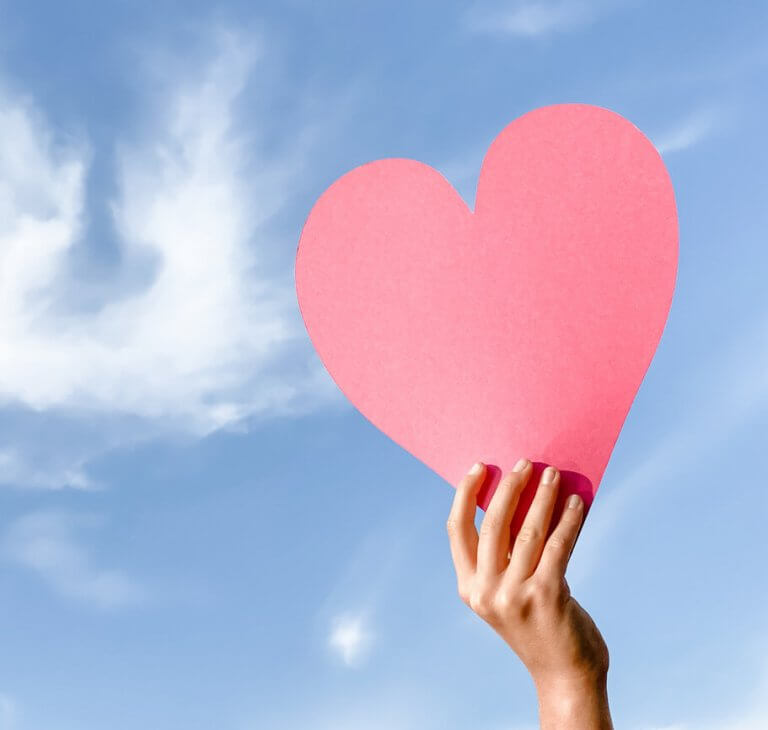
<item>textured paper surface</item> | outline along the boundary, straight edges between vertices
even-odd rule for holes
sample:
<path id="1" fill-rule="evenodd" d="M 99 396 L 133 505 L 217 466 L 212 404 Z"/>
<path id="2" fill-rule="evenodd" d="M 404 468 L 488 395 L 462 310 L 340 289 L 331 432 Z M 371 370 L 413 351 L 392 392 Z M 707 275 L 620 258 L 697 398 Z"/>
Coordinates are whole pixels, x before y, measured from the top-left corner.
<path id="1" fill-rule="evenodd" d="M 561 498 L 579 491 L 590 505 L 632 402 L 654 354 L 670 309 L 677 269 L 678 231 L 673 189 L 666 168 L 651 142 L 631 123 L 612 111 L 588 105 L 566 104 L 537 109 L 510 123 L 490 145 L 480 172 L 474 213 L 440 173 L 419 161 L 386 158 L 355 168 L 330 186 L 313 207 L 300 237 L 295 272 L 298 302 L 310 338 L 334 381 L 368 420 L 455 487 L 478 458 L 492 467 L 477 502 L 484 510 L 500 478 L 523 455 L 535 462 L 535 477 L 549 463 L 563 471 Z M 511 530 L 515 533 L 536 485 L 531 483 Z"/>

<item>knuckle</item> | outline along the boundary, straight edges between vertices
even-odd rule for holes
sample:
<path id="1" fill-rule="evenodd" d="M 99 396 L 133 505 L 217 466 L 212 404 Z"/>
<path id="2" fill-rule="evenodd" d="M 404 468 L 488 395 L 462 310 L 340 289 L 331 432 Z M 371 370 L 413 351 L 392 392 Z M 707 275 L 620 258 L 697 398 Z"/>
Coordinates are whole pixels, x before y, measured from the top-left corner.
<path id="1" fill-rule="evenodd" d="M 541 533 L 539 529 L 532 526 L 523 526 L 518 533 L 517 538 L 521 543 L 531 543 L 540 539 Z"/>
<path id="2" fill-rule="evenodd" d="M 454 536 L 458 534 L 460 529 L 460 522 L 454 517 L 452 516 L 447 519 L 446 524 L 446 530 L 449 536 Z"/>
<path id="3" fill-rule="evenodd" d="M 469 606 L 470 604 L 470 598 L 471 594 L 468 586 L 463 581 L 459 581 L 457 585 L 458 594 L 463 603 Z"/>
<path id="4" fill-rule="evenodd" d="M 545 605 L 551 602 L 555 593 L 552 586 L 547 581 L 536 580 L 538 581 L 532 581 L 528 590 L 528 598 L 536 605 Z"/>
<path id="5" fill-rule="evenodd" d="M 517 593 L 507 590 L 500 590 L 497 594 L 494 601 L 496 611 L 502 615 L 508 615 L 514 611 L 518 607 L 519 601 L 519 597 Z"/>
<path id="6" fill-rule="evenodd" d="M 556 553 L 564 552 L 568 546 L 568 540 L 562 535 L 555 533 L 549 539 L 546 548 L 550 551 Z"/>
<path id="7" fill-rule="evenodd" d="M 493 511 L 494 512 L 488 512 L 484 518 L 481 525 L 481 534 L 486 535 L 492 534 L 498 532 L 503 523 L 503 519 L 497 512 Z"/>
<path id="8" fill-rule="evenodd" d="M 493 607 L 492 597 L 488 591 L 484 589 L 474 589 L 470 595 L 470 607 L 475 613 L 484 618 L 492 615 Z"/>
<path id="9" fill-rule="evenodd" d="M 511 472 L 504 475 L 500 481 L 498 485 L 497 490 L 504 489 L 509 489 L 514 487 L 520 480 L 519 474 Z"/>

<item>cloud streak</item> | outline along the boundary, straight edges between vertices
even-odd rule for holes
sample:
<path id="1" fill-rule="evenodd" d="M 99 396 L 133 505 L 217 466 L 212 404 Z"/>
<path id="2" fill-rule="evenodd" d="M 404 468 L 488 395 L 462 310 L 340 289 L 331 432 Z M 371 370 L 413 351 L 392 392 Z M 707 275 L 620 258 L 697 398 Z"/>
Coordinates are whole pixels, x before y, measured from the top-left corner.
<path id="1" fill-rule="evenodd" d="M 691 148 L 712 135 L 721 121 L 721 116 L 714 109 L 699 109 L 676 123 L 676 124 L 654 138 L 654 142 L 659 152 L 663 155 Z"/>
<path id="2" fill-rule="evenodd" d="M 667 482 L 657 477 L 663 473 L 668 481 L 685 470 L 686 465 L 711 451 L 735 429 L 768 405 L 768 377 L 764 365 L 768 356 L 768 321 L 759 320 L 723 353 L 719 362 L 689 379 L 690 384 L 700 392 L 707 392 L 710 396 L 703 411 L 701 406 L 692 406 L 687 416 L 662 436 L 649 456 L 598 500 L 591 511 L 587 528 L 583 532 L 575 549 L 573 562 L 569 569 L 569 582 L 575 586 L 586 580 L 594 573 L 605 550 L 603 545 L 630 515 L 632 506 L 640 499 L 647 499 L 654 489 L 661 489 Z M 711 381 L 719 384 L 715 390 L 711 386 Z M 712 413 L 718 414 L 716 419 L 711 418 Z"/>

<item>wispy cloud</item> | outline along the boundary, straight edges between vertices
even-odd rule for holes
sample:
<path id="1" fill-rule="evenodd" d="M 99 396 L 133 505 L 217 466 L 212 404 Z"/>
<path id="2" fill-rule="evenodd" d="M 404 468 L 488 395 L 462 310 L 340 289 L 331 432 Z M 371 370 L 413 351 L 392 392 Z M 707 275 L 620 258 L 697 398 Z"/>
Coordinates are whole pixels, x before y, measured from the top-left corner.
<path id="1" fill-rule="evenodd" d="M 574 30 L 587 24 L 595 18 L 600 9 L 600 3 L 562 0 L 519 0 L 490 7 L 483 5 L 475 6 L 466 17 L 467 26 L 472 32 L 491 33 L 536 38 Z"/>
<path id="2" fill-rule="evenodd" d="M 694 146 L 712 135 L 723 121 L 722 113 L 712 108 L 703 108 L 696 111 L 678 121 L 671 127 L 654 137 L 653 141 L 661 154 L 666 154 L 687 149 Z"/>
<path id="3" fill-rule="evenodd" d="M 338 654 L 346 665 L 350 667 L 358 667 L 365 657 L 370 647 L 373 638 L 372 633 L 368 626 L 368 622 L 365 616 L 345 614 L 335 618 L 330 633 L 328 642 L 331 649 Z"/>
<path id="4" fill-rule="evenodd" d="M 224 32 L 215 57 L 172 82 L 137 140 L 116 139 L 118 192 L 111 206 L 124 271 L 149 270 L 148 280 L 126 292 L 119 273 L 113 282 L 80 280 L 69 262 L 74 246 L 88 232 L 85 187 L 91 153 L 86 143 L 57 135 L 30 101 L 6 96 L 0 100 L 0 349 L 0 402 L 38 412 L 56 411 L 93 418 L 117 413 L 196 436 L 237 424 L 249 416 L 297 413 L 338 397 L 337 391 L 310 349 L 300 349 L 306 341 L 290 278 L 276 279 L 264 269 L 264 249 L 271 245 L 262 226 L 285 202 L 298 169 L 295 158 L 255 159 L 259 124 L 251 119 L 247 139 L 238 129 L 238 100 L 259 59 L 255 45 Z M 22 446 L 2 455 L 0 481 L 52 482 L 62 476 L 61 466 L 45 477 L 26 468 Z M 91 289 L 102 297 L 98 305 L 85 310 L 71 302 L 71 293 Z M 87 479 L 74 474 L 75 483 Z"/>
<path id="5" fill-rule="evenodd" d="M 111 609 L 140 604 L 145 598 L 144 590 L 134 580 L 119 570 L 105 568 L 95 564 L 93 557 L 77 535 L 78 530 L 99 525 L 99 520 L 89 515 L 75 515 L 67 513 L 42 511 L 25 515 L 12 524 L 5 535 L 2 544 L 4 556 L 19 565 L 34 571 L 54 590 L 61 596 L 101 609 Z"/>
<path id="6" fill-rule="evenodd" d="M 735 429 L 768 405 L 768 372 L 763 364 L 768 360 L 768 321 L 760 320 L 739 334 L 729 347 L 725 347 L 717 361 L 707 363 L 706 370 L 689 375 L 688 381 L 694 392 L 693 402 L 686 416 L 661 436 L 656 446 L 637 467 L 596 500 L 574 552 L 573 562 L 569 569 L 569 581 L 574 586 L 587 579 L 594 573 L 605 550 L 604 543 L 620 530 L 623 521 L 630 517 L 632 507 L 640 499 L 648 499 L 654 489 L 662 489 L 667 482 L 658 478 L 664 473 L 666 480 L 673 479 L 691 463 L 711 451 Z M 707 399 L 702 399 L 700 393 L 708 393 Z M 707 411 L 702 410 L 702 400 Z"/>

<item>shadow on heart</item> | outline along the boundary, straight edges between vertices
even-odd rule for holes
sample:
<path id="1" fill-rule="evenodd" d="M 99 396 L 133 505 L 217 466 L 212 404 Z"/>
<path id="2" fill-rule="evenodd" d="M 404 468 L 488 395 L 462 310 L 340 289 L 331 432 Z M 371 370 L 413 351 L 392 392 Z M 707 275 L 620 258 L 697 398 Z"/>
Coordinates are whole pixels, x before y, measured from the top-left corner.
<path id="1" fill-rule="evenodd" d="M 566 470 L 561 470 L 559 491 L 548 532 L 550 534 L 559 520 L 566 500 L 572 494 L 577 494 L 583 499 L 585 507 L 585 520 L 594 498 L 593 484 L 586 476 L 578 472 Z M 542 462 L 533 462 L 533 469 L 527 485 L 521 495 L 511 526 L 511 533 L 512 539 L 517 534 L 533 499 L 543 471 L 549 465 Z M 486 464 L 486 477 L 478 493 L 477 500 L 478 506 L 485 511 L 502 477 L 502 471 L 497 465 Z"/>

